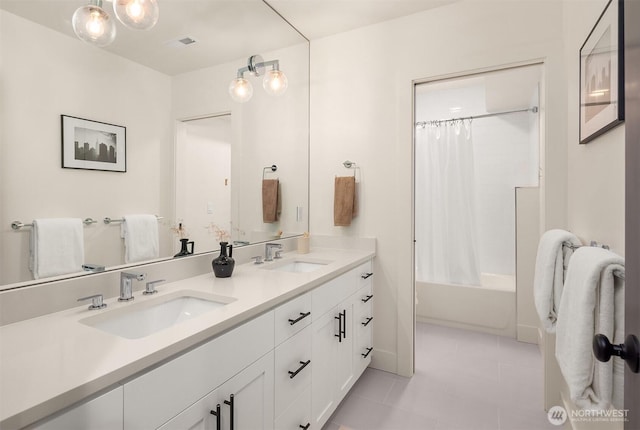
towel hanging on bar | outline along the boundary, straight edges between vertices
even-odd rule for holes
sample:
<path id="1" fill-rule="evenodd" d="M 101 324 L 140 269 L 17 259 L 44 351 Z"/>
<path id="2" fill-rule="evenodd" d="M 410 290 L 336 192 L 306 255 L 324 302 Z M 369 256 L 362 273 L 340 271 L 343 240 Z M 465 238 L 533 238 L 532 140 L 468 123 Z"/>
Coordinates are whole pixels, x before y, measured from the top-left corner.
<path id="1" fill-rule="evenodd" d="M 353 218 L 357 215 L 358 211 L 357 202 L 355 176 L 350 176 L 346 177 L 335 177 L 334 184 L 334 226 L 350 226 Z"/>
<path id="2" fill-rule="evenodd" d="M 280 187 L 279 179 L 262 179 L 262 203 L 263 223 L 273 223 L 278 221 L 281 204 Z"/>

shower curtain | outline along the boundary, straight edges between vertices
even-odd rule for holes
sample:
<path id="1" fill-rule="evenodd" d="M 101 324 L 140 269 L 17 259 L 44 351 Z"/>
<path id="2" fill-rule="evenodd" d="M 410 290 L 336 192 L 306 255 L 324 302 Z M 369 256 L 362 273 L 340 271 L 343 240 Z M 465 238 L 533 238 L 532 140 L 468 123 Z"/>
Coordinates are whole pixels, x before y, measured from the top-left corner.
<path id="1" fill-rule="evenodd" d="M 451 283 L 467 285 L 480 285 L 476 239 L 474 170 L 473 151 L 470 121 L 458 121 L 454 122 L 442 122 L 438 125 L 430 125 L 416 130 L 415 214 L 416 252 L 416 281 L 423 282 Z"/>

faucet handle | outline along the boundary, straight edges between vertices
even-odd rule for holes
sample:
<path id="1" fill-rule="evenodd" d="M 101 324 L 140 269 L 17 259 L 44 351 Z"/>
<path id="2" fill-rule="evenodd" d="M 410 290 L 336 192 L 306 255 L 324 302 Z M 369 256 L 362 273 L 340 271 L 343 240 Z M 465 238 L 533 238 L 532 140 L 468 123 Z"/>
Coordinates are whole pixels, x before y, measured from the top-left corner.
<path id="1" fill-rule="evenodd" d="M 151 281 L 146 283 L 145 292 L 144 290 L 143 295 L 150 295 L 154 294 L 158 292 L 155 288 L 157 284 L 167 281 L 164 279 L 159 279 L 161 280 L 157 280 Z"/>
<path id="2" fill-rule="evenodd" d="M 88 307 L 89 310 L 93 310 L 102 309 L 107 307 L 107 304 L 103 303 L 103 294 L 97 294 L 93 295 L 77 299 L 78 302 L 87 300 L 91 299 L 92 300 L 92 304 Z"/>
<path id="3" fill-rule="evenodd" d="M 276 250 L 275 253 L 274 259 L 281 259 L 282 257 L 282 250 Z"/>
<path id="4" fill-rule="evenodd" d="M 255 259 L 254 264 L 258 265 L 259 264 L 263 264 L 263 256 L 259 255 L 257 256 L 251 257 L 251 259 Z"/>

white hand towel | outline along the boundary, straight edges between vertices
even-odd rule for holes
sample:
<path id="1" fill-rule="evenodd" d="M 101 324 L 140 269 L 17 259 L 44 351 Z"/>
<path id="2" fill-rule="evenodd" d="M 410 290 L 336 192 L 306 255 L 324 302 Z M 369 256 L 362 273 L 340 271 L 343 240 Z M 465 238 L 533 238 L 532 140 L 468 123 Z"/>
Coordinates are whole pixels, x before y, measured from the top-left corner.
<path id="1" fill-rule="evenodd" d="M 562 242 L 568 242 L 577 246 L 581 245 L 580 240 L 573 234 L 565 230 L 555 229 L 546 232 L 542 235 L 538 247 L 534 277 L 534 298 L 536 309 L 546 331 L 551 333 L 555 331 L 556 323 L 563 290 L 564 278 L 564 266 L 568 263 L 564 260 L 569 258 L 572 251 L 568 248 L 563 249 Z"/>
<path id="2" fill-rule="evenodd" d="M 78 218 L 54 218 L 52 219 L 34 219 L 30 240 L 30 257 L 29 266 L 35 279 L 77 272 L 81 272 L 84 261 L 84 249 L 83 226 L 82 220 Z"/>
<path id="3" fill-rule="evenodd" d="M 125 263 L 137 262 L 152 259 L 159 258 L 159 242 L 158 223 L 155 215 L 140 214 L 142 215 L 125 215 L 121 228 L 121 236 L 124 240 L 125 250 Z"/>
<path id="4" fill-rule="evenodd" d="M 623 388 L 624 362 L 618 357 L 613 357 L 609 362 L 603 363 L 596 360 L 592 352 L 592 343 L 594 335 L 598 333 L 606 335 L 613 344 L 624 343 L 624 280 L 614 276 L 614 271 L 624 272 L 624 259 L 610 251 L 596 247 L 583 247 L 575 251 L 570 262 L 559 312 L 556 337 L 556 356 L 562 373 L 570 390 L 571 399 L 581 408 L 590 409 L 607 409 L 611 406 L 617 409 L 623 409 Z"/>

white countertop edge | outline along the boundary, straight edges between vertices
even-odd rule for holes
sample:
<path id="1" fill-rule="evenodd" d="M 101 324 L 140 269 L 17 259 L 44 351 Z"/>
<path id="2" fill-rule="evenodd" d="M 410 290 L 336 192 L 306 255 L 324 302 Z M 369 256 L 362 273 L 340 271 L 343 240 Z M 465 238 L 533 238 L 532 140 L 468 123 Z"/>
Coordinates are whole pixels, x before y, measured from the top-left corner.
<path id="1" fill-rule="evenodd" d="M 281 273 L 272 276 L 286 277 L 293 287 L 264 301 L 252 304 L 238 312 L 203 329 L 185 330 L 185 335 L 178 339 L 175 335 L 168 338 L 166 344 L 150 350 L 136 359 L 113 368 L 104 374 L 87 376 L 82 383 L 57 391 L 52 395 L 47 393 L 45 398 L 37 393 L 32 393 L 30 398 L 21 402 L 13 402 L 9 407 L 5 407 L 9 397 L 22 387 L 6 386 L 0 389 L 0 429 L 22 428 L 110 389 L 117 387 L 120 383 L 154 367 L 256 317 L 364 263 L 374 256 L 375 252 L 371 250 L 340 250 L 323 248 L 314 250 L 308 254 L 287 253 L 284 257 L 293 259 L 318 258 L 322 259 L 339 254 L 334 262 L 328 266 L 329 270 L 320 269 L 316 275 L 312 273 L 304 274 Z M 190 278 L 167 285 L 173 291 L 192 288 L 188 285 L 213 278 L 213 273 Z M 69 315 L 68 310 L 32 319 L 48 323 L 61 314 Z M 0 327 L 3 331 L 19 331 L 21 326 L 32 320 L 28 320 Z M 252 270 L 252 264 L 244 264 L 236 267 L 235 275 Z M 138 340 L 120 340 L 116 344 L 125 345 Z M 99 336 L 112 336 L 100 331 Z M 187 284 L 182 289 L 176 284 Z M 85 312 L 81 317 L 92 316 Z M 0 363 L 0 367 L 9 363 Z M 258 265 L 254 269 L 262 269 Z M 339 259 L 346 263 L 340 264 Z M 9 365 L 16 365 L 15 361 Z M 0 358 L 4 358 L 4 352 Z"/>

